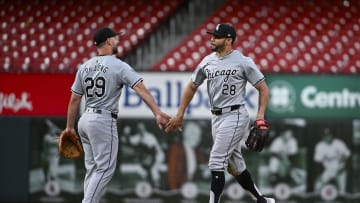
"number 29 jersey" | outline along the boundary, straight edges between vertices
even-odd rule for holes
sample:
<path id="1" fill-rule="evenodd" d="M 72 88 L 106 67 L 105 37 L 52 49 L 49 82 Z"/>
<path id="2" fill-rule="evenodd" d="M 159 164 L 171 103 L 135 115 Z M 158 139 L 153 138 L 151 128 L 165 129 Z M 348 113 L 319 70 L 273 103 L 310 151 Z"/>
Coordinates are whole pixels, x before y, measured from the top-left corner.
<path id="1" fill-rule="evenodd" d="M 235 50 L 222 57 L 218 57 L 215 52 L 211 53 L 202 60 L 193 73 L 191 77 L 192 82 L 199 87 L 207 79 L 207 89 L 211 108 L 222 108 L 234 105 L 245 104 L 245 99 L 244 101 L 246 83 L 249 82 L 254 86 L 265 79 L 264 75 L 259 70 L 253 60 L 249 57 L 244 56 L 239 50 Z"/>
<path id="2" fill-rule="evenodd" d="M 70 90 L 74 93 L 81 96 L 85 95 L 85 106 L 90 107 L 108 110 L 114 112 L 118 112 L 118 104 L 122 89 L 125 84 L 132 88 L 139 82 L 143 80 L 140 75 L 135 72 L 134 69 L 124 62 L 114 56 L 106 55 L 108 56 L 96 56 L 86 61 L 79 67 L 73 84 Z"/>

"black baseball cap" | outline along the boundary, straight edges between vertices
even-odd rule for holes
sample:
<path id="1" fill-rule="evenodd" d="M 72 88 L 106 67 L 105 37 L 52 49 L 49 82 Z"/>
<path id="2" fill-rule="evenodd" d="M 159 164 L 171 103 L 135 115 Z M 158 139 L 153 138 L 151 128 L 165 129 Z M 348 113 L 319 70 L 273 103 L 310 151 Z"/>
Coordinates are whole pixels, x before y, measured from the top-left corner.
<path id="1" fill-rule="evenodd" d="M 218 24 L 213 32 L 207 31 L 208 34 L 212 34 L 213 36 L 227 38 L 232 38 L 233 41 L 235 41 L 236 37 L 236 32 L 233 26 L 229 24 L 223 23 L 219 24 Z"/>
<path id="2" fill-rule="evenodd" d="M 122 32 L 115 32 L 111 29 L 107 27 L 103 27 L 95 32 L 93 39 L 94 43 L 94 45 L 98 45 L 106 41 L 108 38 L 116 36 L 122 34 Z"/>

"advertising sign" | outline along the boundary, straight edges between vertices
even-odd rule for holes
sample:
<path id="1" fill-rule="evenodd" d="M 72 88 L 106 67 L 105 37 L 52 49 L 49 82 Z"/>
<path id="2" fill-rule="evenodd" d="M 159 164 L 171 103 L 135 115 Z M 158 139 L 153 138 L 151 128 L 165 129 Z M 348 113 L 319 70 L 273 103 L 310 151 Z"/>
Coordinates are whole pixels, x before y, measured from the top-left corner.
<path id="1" fill-rule="evenodd" d="M 270 75 L 266 77 L 270 92 L 270 98 L 266 116 L 268 119 L 285 117 L 300 118 L 360 118 L 360 88 L 358 76 L 340 75 Z M 70 88 L 75 75 L 71 74 L 0 74 L 0 115 L 30 115 L 65 116 L 70 94 Z M 185 87 L 190 79 L 192 73 L 147 73 L 143 72 L 139 74 L 144 78 L 144 82 L 160 107 L 165 112 L 171 115 L 175 114 L 180 103 L 181 96 Z M 125 86 L 122 91 L 122 95 L 119 101 L 119 118 L 153 118 L 152 113 L 138 95 L 129 87 Z M 199 88 L 186 111 L 186 118 L 191 119 L 206 119 L 210 118 L 210 109 L 206 83 L 199 87 Z M 258 105 L 258 94 L 255 88 L 248 84 L 245 96 L 246 106 L 252 119 L 256 116 Z"/>
<path id="2" fill-rule="evenodd" d="M 272 75 L 268 77 L 268 83 L 270 91 L 270 99 L 268 107 L 268 112 L 267 116 L 273 118 L 290 117 L 313 118 L 360 118 L 360 93 L 359 76 L 332 75 Z"/>
<path id="3" fill-rule="evenodd" d="M 70 87 L 75 76 L 68 74 L 0 74 L 0 115 L 26 115 L 39 116 L 43 115 L 60 116 L 66 115 L 67 105 L 70 95 Z"/>
<path id="4" fill-rule="evenodd" d="M 70 90 L 75 74 L 0 74 L 0 115 L 30 115 L 37 116 L 41 115 L 46 116 L 66 116 L 67 107 L 71 91 Z M 191 73 L 139 73 L 144 79 L 144 83 L 147 87 L 162 110 L 172 115 L 176 114 L 184 88 L 191 77 Z M 142 100 L 130 87 L 124 86 L 119 102 L 119 118 L 152 118 L 153 114 Z M 186 118 L 210 118 L 210 107 L 206 88 L 206 84 L 202 84 L 187 109 L 186 114 Z M 258 94 L 252 86 L 248 85 L 245 97 L 246 103 L 250 116 L 254 117 L 257 112 L 257 100 Z"/>
<path id="5" fill-rule="evenodd" d="M 163 111 L 167 112 L 171 115 L 175 115 L 180 102 L 181 97 L 185 87 L 189 81 L 192 73 L 141 73 L 144 79 L 144 83 L 149 89 L 149 90 Z M 123 93 L 120 99 L 119 106 L 120 111 L 119 116 L 121 118 L 142 118 L 147 117 L 152 118 L 153 116 L 152 112 L 148 109 L 146 105 L 136 93 L 130 87 L 124 87 Z M 209 99 L 207 93 L 207 84 L 202 84 L 199 88 L 187 109 L 185 114 L 186 118 L 202 118 L 209 119 L 211 115 L 210 110 Z M 258 106 L 258 93 L 254 87 L 247 83 L 245 98 L 246 104 L 245 104 L 249 112 L 251 118 L 255 118 Z"/>

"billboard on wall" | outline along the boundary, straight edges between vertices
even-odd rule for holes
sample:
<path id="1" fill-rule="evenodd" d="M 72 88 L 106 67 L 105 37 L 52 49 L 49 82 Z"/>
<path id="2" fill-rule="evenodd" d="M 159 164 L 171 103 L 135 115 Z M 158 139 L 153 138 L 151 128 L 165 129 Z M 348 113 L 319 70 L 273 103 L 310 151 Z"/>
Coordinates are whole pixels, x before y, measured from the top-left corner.
<path id="1" fill-rule="evenodd" d="M 296 117 L 309 118 L 360 118 L 360 85 L 358 85 L 358 76 L 340 75 L 268 75 L 267 80 L 270 92 L 270 99 L 266 116 L 268 118 Z M 71 74 L 0 74 L 0 115 L 34 115 L 65 116 L 70 93 L 70 88 L 75 76 Z M 141 73 L 147 86 L 162 110 L 172 115 L 176 113 L 184 87 L 190 79 L 191 73 Z M 151 118 L 152 114 L 146 105 L 134 91 L 128 87 L 124 87 L 119 103 L 120 110 L 119 115 L 120 118 Z M 194 118 L 205 119 L 210 117 L 209 104 L 206 87 L 206 84 L 202 84 L 196 93 L 186 112 L 186 118 Z M 258 104 L 257 100 L 258 94 L 254 87 L 248 84 L 245 99 L 247 108 L 252 118 L 256 115 Z"/>
<path id="2" fill-rule="evenodd" d="M 149 89 L 149 90 L 163 111 L 167 112 L 171 115 L 175 115 L 180 102 L 183 91 L 188 82 L 190 81 L 191 73 L 143 73 L 144 83 Z M 141 99 L 133 90 L 128 87 L 125 87 L 119 103 L 119 110 L 120 108 L 119 117 L 122 118 L 142 118 L 147 117 L 152 118 L 153 116 L 152 112 L 148 109 L 145 103 L 141 101 Z M 188 118 L 207 119 L 211 116 L 206 84 L 205 83 L 200 86 L 193 99 L 186 110 L 185 115 Z M 251 118 L 255 118 L 258 106 L 258 93 L 255 88 L 248 83 L 246 87 L 245 102 Z"/>
<path id="3" fill-rule="evenodd" d="M 17 115 L 24 116 L 22 115 L 35 116 L 62 116 L 66 115 L 67 105 L 70 95 L 70 87 L 75 76 L 70 74 L 0 74 L 0 115 Z"/>
<path id="4" fill-rule="evenodd" d="M 9 115 L 50 116 L 66 116 L 67 107 L 70 95 L 70 89 L 75 76 L 76 75 L 70 74 L 0 74 L 0 115 Z M 191 73 L 140 73 L 144 79 L 144 82 L 162 110 L 170 114 L 175 115 L 180 102 L 180 98 L 183 90 L 190 78 Z M 146 105 L 136 93 L 129 87 L 125 86 L 122 91 L 122 95 L 119 101 L 119 118 L 152 118 L 153 115 Z M 187 118 L 210 118 L 210 113 L 209 101 L 206 90 L 206 84 L 203 84 L 195 95 L 186 112 Z M 247 85 L 247 92 L 245 96 L 246 104 L 251 117 L 254 117 L 257 109 L 257 92 L 251 85 Z"/>
<path id="5" fill-rule="evenodd" d="M 340 75 L 272 75 L 268 77 L 268 84 L 270 91 L 270 99 L 268 107 L 268 112 L 267 116 L 273 118 L 291 117 L 312 118 L 360 118 L 360 93 L 359 76 Z"/>

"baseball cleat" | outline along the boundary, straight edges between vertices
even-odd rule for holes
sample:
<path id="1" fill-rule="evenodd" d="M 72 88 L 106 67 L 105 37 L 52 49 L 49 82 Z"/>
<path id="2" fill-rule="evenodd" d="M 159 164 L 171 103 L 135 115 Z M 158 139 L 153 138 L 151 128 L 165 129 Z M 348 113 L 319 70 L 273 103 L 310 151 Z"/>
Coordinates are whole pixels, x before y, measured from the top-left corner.
<path id="1" fill-rule="evenodd" d="M 266 197 L 262 196 L 264 197 L 258 199 L 257 202 L 258 203 L 275 203 L 275 199 L 273 198 Z"/>

